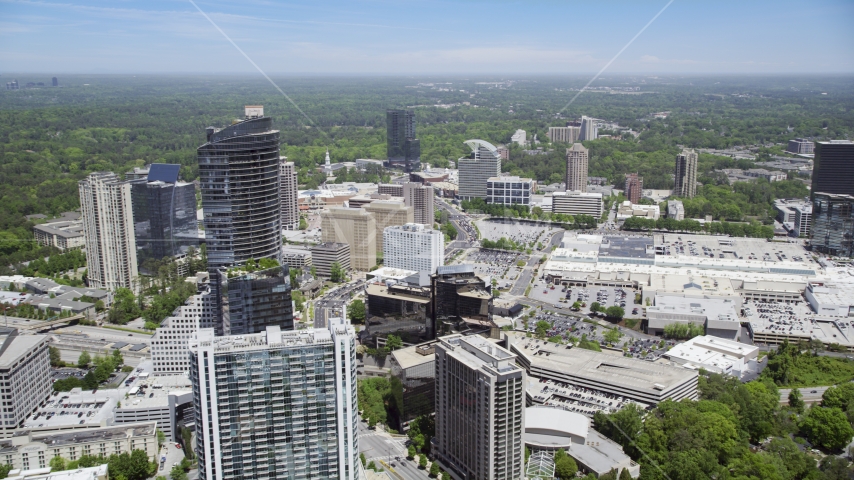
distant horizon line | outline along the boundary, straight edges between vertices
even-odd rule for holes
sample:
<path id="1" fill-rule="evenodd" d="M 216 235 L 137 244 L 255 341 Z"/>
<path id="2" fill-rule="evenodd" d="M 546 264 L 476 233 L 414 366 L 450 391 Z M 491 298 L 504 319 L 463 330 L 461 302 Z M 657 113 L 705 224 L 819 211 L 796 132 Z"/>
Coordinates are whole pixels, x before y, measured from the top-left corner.
<path id="1" fill-rule="evenodd" d="M 283 77 L 352 77 L 401 78 L 441 76 L 446 77 L 468 77 L 472 78 L 501 77 L 505 80 L 511 80 L 516 78 L 567 77 L 588 77 L 596 73 L 596 71 L 572 73 L 543 73 L 513 74 L 494 72 L 460 73 L 408 73 L 404 74 L 394 73 L 366 73 L 344 72 L 335 73 L 323 72 L 314 72 L 284 73 L 270 72 L 269 75 Z M 629 72 L 612 72 L 598 79 L 602 80 L 612 77 L 626 77 L 630 76 L 649 77 L 715 78 L 736 77 L 784 77 L 805 78 L 828 77 L 849 77 L 854 76 L 854 71 L 850 72 L 803 73 L 783 72 L 741 72 L 719 73 Z M 82 72 L 60 72 L 35 71 L 31 72 L 0 72 L 0 78 L 10 78 L 16 76 L 56 76 L 60 75 L 81 76 L 141 76 L 145 77 L 168 76 L 208 76 L 231 77 L 256 77 L 263 80 L 261 76 L 255 73 L 197 72 L 114 72 L 110 73 Z"/>

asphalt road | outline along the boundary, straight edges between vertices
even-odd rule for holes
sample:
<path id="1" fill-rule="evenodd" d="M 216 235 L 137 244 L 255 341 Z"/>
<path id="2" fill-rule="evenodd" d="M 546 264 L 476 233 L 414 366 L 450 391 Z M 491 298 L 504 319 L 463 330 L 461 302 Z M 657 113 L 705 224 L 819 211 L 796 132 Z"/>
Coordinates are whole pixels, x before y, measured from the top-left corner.
<path id="1" fill-rule="evenodd" d="M 516 282 L 510 291 L 510 295 L 519 296 L 523 296 L 527 288 L 531 283 L 534 277 L 534 269 L 539 261 L 539 257 L 535 255 L 534 256 L 530 256 L 525 267 L 520 273 Z"/>
<path id="2" fill-rule="evenodd" d="M 802 396 L 803 401 L 807 404 L 820 402 L 825 391 L 831 387 L 827 386 L 822 386 L 818 387 L 805 387 L 799 389 Z M 792 389 L 779 389 L 780 397 L 780 404 L 788 404 L 788 397 Z"/>
<path id="3" fill-rule="evenodd" d="M 57 329 L 54 333 L 74 333 L 78 332 L 87 335 L 90 339 L 99 340 L 103 338 L 105 342 L 111 343 L 116 342 L 124 342 L 133 344 L 137 344 L 141 343 L 150 344 L 151 340 L 152 334 L 140 333 L 130 333 L 122 331 L 105 328 L 89 326 L 74 325 Z"/>
<path id="4" fill-rule="evenodd" d="M 360 453 L 364 453 L 368 464 L 372 459 L 380 467 L 380 459 L 390 465 L 394 464 L 393 468 L 396 473 L 406 480 L 423 480 L 429 478 L 428 471 L 418 468 L 417 461 L 406 459 L 407 451 L 406 438 L 395 438 L 381 430 L 370 430 L 364 422 L 360 419 L 358 428 Z"/>

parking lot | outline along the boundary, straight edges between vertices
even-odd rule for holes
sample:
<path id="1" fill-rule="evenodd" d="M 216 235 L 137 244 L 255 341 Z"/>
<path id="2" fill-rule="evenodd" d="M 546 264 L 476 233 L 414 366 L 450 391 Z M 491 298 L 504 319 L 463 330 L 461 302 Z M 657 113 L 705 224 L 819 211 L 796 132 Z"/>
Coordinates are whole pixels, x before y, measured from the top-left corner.
<path id="1" fill-rule="evenodd" d="M 585 322 L 575 317 L 568 317 L 560 315 L 545 313 L 536 314 L 529 319 L 527 331 L 534 333 L 536 330 L 536 324 L 540 321 L 545 321 L 553 326 L 547 332 L 546 337 L 559 336 L 566 340 L 571 337 L 575 337 L 579 339 L 584 335 L 591 341 L 600 342 L 604 340 L 603 335 L 607 329 L 600 326 Z M 517 328 L 523 328 L 523 324 L 517 323 Z"/>
<path id="2" fill-rule="evenodd" d="M 512 220 L 489 219 L 477 221 L 477 226 L 481 234 L 481 238 L 496 241 L 503 237 L 525 245 L 529 248 L 536 249 L 541 242 L 544 248 L 548 246 L 551 236 L 562 229 L 556 228 L 546 225 L 531 224 Z"/>
<path id="3" fill-rule="evenodd" d="M 465 262 L 474 264 L 476 274 L 482 276 L 488 276 L 497 280 L 499 288 L 509 288 L 518 276 L 522 269 L 516 265 L 519 261 L 527 262 L 529 256 L 519 253 L 506 251 L 480 250 L 472 252 L 466 257 Z"/>
<path id="4" fill-rule="evenodd" d="M 616 287 L 602 287 L 596 286 L 586 287 L 553 285 L 538 279 L 534 284 L 529 295 L 530 298 L 548 303 L 557 308 L 570 308 L 574 302 L 578 301 L 583 305 L 579 312 L 589 313 L 591 304 L 597 301 L 602 308 L 614 306 L 622 307 L 625 313 L 624 318 L 639 318 L 643 316 L 643 310 L 641 305 L 636 305 L 634 302 L 637 291 L 633 289 Z"/>

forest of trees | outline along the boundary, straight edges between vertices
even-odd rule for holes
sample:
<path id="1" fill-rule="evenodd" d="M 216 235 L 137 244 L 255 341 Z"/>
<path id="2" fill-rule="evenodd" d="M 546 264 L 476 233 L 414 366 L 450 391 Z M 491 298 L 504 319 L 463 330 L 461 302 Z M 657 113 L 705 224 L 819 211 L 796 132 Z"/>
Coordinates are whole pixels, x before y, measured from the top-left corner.
<path id="1" fill-rule="evenodd" d="M 385 157 L 385 109 L 414 106 L 423 162 L 443 167 L 469 152 L 463 141 L 475 138 L 505 144 L 517 127 L 543 142 L 544 155 L 526 155 L 515 145 L 503 167 L 508 172 L 532 177 L 543 183 L 559 182 L 564 170 L 564 145 L 547 143 L 547 128 L 583 114 L 614 121 L 639 133 L 638 139 L 626 134 L 622 141 L 605 139 L 585 143 L 590 150 L 590 176 L 602 176 L 621 187 L 624 172 L 640 172 L 646 188 L 670 188 L 674 157 L 681 147 L 722 147 L 785 141 L 792 137 L 849 138 L 854 130 L 854 110 L 850 109 L 854 88 L 842 78 L 676 78 L 646 79 L 639 95 L 610 95 L 594 92 L 582 94 L 562 116 L 556 113 L 586 80 L 579 78 L 521 78 L 505 89 L 476 83 L 481 79 L 453 79 L 454 91 L 438 92 L 410 78 L 281 78 L 276 80 L 314 123 L 310 123 L 262 79 L 251 77 L 68 76 L 63 78 L 63 89 L 27 89 L 0 95 L 0 233 L 0 262 L 3 266 L 50 255 L 51 250 L 38 248 L 32 241 L 31 224 L 23 216 L 36 213 L 55 214 L 79 207 L 77 182 L 91 171 L 107 170 L 122 173 L 151 162 L 180 163 L 183 180 L 197 179 L 196 148 L 203 143 L 206 126 L 223 127 L 242 114 L 244 104 L 263 104 L 281 133 L 282 153 L 296 164 L 302 185 L 315 186 L 324 179 L 314 171 L 329 147 L 333 162 Z M 686 203 L 686 214 L 692 216 L 706 213 L 732 220 L 732 203 L 746 216 L 765 216 L 769 196 L 801 196 L 803 189 L 763 191 L 750 195 L 739 184 L 725 191 L 710 183 L 698 198 Z M 750 166 L 730 159 L 701 154 L 700 172 L 717 168 Z M 342 173 L 341 180 L 381 179 L 375 174 Z M 672 112 L 666 119 L 651 119 L 651 113 L 664 110 Z M 624 85 L 633 79 L 608 79 Z M 433 107 L 441 103 L 451 108 Z"/>

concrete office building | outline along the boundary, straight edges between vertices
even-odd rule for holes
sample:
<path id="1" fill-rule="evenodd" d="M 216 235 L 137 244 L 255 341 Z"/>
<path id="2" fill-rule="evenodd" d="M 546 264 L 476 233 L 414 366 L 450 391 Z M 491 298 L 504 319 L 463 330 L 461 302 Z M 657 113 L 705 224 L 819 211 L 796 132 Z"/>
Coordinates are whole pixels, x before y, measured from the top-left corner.
<path id="1" fill-rule="evenodd" d="M 401 226 L 389 226 L 383 231 L 384 243 L 383 254 L 384 266 L 433 274 L 439 266 L 444 265 L 444 238 L 441 232 L 425 225 L 414 223 L 408 223 Z"/>
<path id="2" fill-rule="evenodd" d="M 348 243 L 325 242 L 313 247 L 311 251 L 312 255 L 312 262 L 319 277 L 330 278 L 332 265 L 337 262 L 345 272 L 351 270 L 351 247 Z"/>
<path id="3" fill-rule="evenodd" d="M 280 157 L 280 190 L 281 212 L 281 222 L 283 230 L 299 230 L 298 188 L 298 177 L 296 168 L 293 162 L 288 162 L 286 157 Z"/>
<path id="4" fill-rule="evenodd" d="M 740 306 L 739 302 L 728 299 L 696 298 L 673 296 L 657 296 L 653 306 L 646 307 L 646 312 L 648 319 L 648 334 L 659 336 L 663 334 L 667 326 L 673 324 L 692 324 L 704 327 L 705 334 L 732 340 L 738 340 L 741 326 L 737 310 Z"/>
<path id="5" fill-rule="evenodd" d="M 522 436 L 525 419 L 525 372 L 515 364 L 516 355 L 481 337 L 457 335 L 441 337 L 435 347 L 436 401 L 436 434 L 433 440 L 433 451 L 437 459 L 455 479 L 516 480 L 523 477 L 524 451 Z"/>
<path id="6" fill-rule="evenodd" d="M 796 213 L 795 209 L 797 207 L 809 205 L 811 207 L 812 203 L 807 199 L 778 199 L 774 201 L 774 207 L 777 212 L 776 219 L 783 224 L 795 224 Z"/>
<path id="7" fill-rule="evenodd" d="M 597 138 L 597 129 L 594 122 L 593 118 L 582 116 L 580 122 L 580 126 L 579 141 L 583 141 L 594 140 Z"/>
<path id="8" fill-rule="evenodd" d="M 0 424 L 0 438 L 5 438 L 13 435 L 16 429 L 52 392 L 48 345 L 48 335 L 18 335 L 17 329 L 0 326 L 0 390 L 4 396 L 1 408 L 2 414 L 2 424 Z"/>
<path id="9" fill-rule="evenodd" d="M 30 472 L 29 474 L 10 478 L 32 479 L 31 475 L 38 475 L 40 469 L 50 470 L 50 460 L 55 457 L 60 457 L 66 460 L 78 460 L 84 455 L 108 457 L 114 454 L 129 453 L 136 449 L 144 451 L 149 459 L 153 459 L 159 450 L 156 434 L 158 425 L 153 421 L 126 425 L 67 429 L 41 428 L 24 430 L 14 437 L 0 441 L 0 461 L 17 469 Z"/>
<path id="10" fill-rule="evenodd" d="M 404 197 L 404 184 L 378 184 L 378 195 L 389 195 L 393 197 Z"/>
<path id="11" fill-rule="evenodd" d="M 375 242 L 376 248 L 376 254 L 382 254 L 384 250 L 383 246 L 384 238 L 384 232 L 387 227 L 403 225 L 414 222 L 414 207 L 406 206 L 404 202 L 388 200 L 378 200 L 364 206 L 363 210 L 370 213 L 374 218 L 376 227 Z M 428 224 L 432 225 L 432 221 Z"/>
<path id="12" fill-rule="evenodd" d="M 341 207 L 337 207 L 321 212 L 321 242 L 347 243 L 350 247 L 350 266 L 356 271 L 368 271 L 376 265 L 377 241 L 377 222 L 373 214 L 365 209 L 352 209 Z M 318 260 L 315 255 L 315 265 L 318 265 Z"/>
<path id="13" fill-rule="evenodd" d="M 854 196 L 821 192 L 813 192 L 812 224 L 810 237 L 813 249 L 819 252 L 834 256 L 840 256 L 854 258 Z"/>
<path id="14" fill-rule="evenodd" d="M 501 159 L 495 146 L 482 140 L 471 140 L 464 142 L 473 150 L 470 158 L 460 158 L 457 163 L 459 174 L 459 190 L 458 195 L 461 200 L 472 200 L 476 198 L 487 200 L 487 183 L 489 178 L 501 176 Z"/>
<path id="15" fill-rule="evenodd" d="M 787 150 L 788 152 L 796 154 L 814 154 L 814 143 L 809 140 L 801 138 L 796 138 L 788 141 Z"/>
<path id="16" fill-rule="evenodd" d="M 625 195 L 632 204 L 639 204 L 642 197 L 643 183 L 643 178 L 636 173 L 625 174 Z"/>
<path id="17" fill-rule="evenodd" d="M 355 334 L 353 328 L 341 319 L 331 319 L 328 329 L 284 331 L 276 327 L 268 327 L 266 332 L 240 336 L 215 337 L 212 329 L 200 329 L 198 340 L 191 347 L 191 372 L 197 433 L 196 452 L 199 463 L 199 479 L 220 480 L 234 478 L 316 478 L 357 480 L 359 467 Z"/>
<path id="18" fill-rule="evenodd" d="M 79 218 L 74 220 L 62 220 L 36 225 L 32 228 L 36 242 L 40 245 L 47 246 L 52 246 L 64 251 L 81 248 L 85 245 L 83 222 Z"/>
<path id="19" fill-rule="evenodd" d="M 597 219 L 601 217 L 604 211 L 603 196 L 601 193 L 585 193 L 578 191 L 567 191 L 565 192 L 554 192 L 552 199 L 552 212 L 569 215 L 590 215 Z"/>
<path id="20" fill-rule="evenodd" d="M 486 202 L 490 204 L 511 205 L 530 205 L 532 195 L 536 188 L 536 182 L 529 178 L 521 178 L 517 176 L 492 177 L 487 180 L 487 195 Z"/>
<path id="21" fill-rule="evenodd" d="M 179 181 L 180 164 L 151 164 L 145 178 L 130 181 L 133 207 L 133 218 L 138 264 L 140 268 L 149 260 L 161 260 L 165 258 L 174 258 L 187 252 L 190 247 L 199 248 L 199 234 L 196 216 L 196 190 L 194 184 Z"/>
<path id="22" fill-rule="evenodd" d="M 676 220 L 685 220 L 685 215 L 684 204 L 678 200 L 668 200 L 667 203 L 667 217 Z"/>
<path id="23" fill-rule="evenodd" d="M 136 292 L 139 288 L 138 281 L 137 253 L 134 230 L 131 194 L 131 187 L 129 183 L 120 181 L 116 174 L 109 172 L 95 172 L 79 182 L 79 189 L 89 282 L 92 287 L 109 290 L 120 288 L 128 288 Z"/>
<path id="24" fill-rule="evenodd" d="M 552 143 L 574 143 L 580 140 L 580 127 L 576 126 L 567 126 L 565 127 L 549 127 L 548 133 L 547 135 Z"/>
<path id="25" fill-rule="evenodd" d="M 413 222 L 431 226 L 435 221 L 434 206 L 434 192 L 433 187 L 429 184 L 423 185 L 413 182 L 408 182 L 403 185 L 403 196 L 406 207 L 413 207 Z"/>
<path id="26" fill-rule="evenodd" d="M 312 260 L 311 251 L 309 250 L 298 248 L 283 248 L 282 250 L 283 262 L 290 267 L 300 269 L 312 266 Z"/>
<path id="27" fill-rule="evenodd" d="M 657 220 L 660 218 L 660 207 L 657 205 L 645 205 L 633 203 L 629 200 L 627 200 L 618 205 L 616 218 L 619 220 L 624 220 L 630 217 L 642 217 Z"/>
<path id="28" fill-rule="evenodd" d="M 192 383 L 190 382 L 187 369 L 182 374 L 166 376 L 151 377 L 144 383 L 135 385 L 136 393 L 132 395 L 133 387 L 129 392 L 128 398 L 115 408 L 115 424 L 132 424 L 142 422 L 156 422 L 158 430 L 162 430 L 169 442 L 182 441 L 181 428 L 192 428 L 195 422 L 193 415 L 193 406 Z M 189 351 L 187 347 L 185 354 L 189 364 Z"/>
<path id="29" fill-rule="evenodd" d="M 814 198 L 816 193 L 835 194 L 854 196 L 854 146 L 854 142 L 847 140 L 832 140 L 821 142 L 815 142 L 814 161 L 813 166 L 811 192 Z"/>
<path id="30" fill-rule="evenodd" d="M 795 219 L 792 231 L 793 236 L 809 238 L 812 216 L 812 204 L 807 204 L 805 205 L 801 205 L 794 207 L 795 213 Z"/>
<path id="31" fill-rule="evenodd" d="M 395 379 L 391 382 L 395 400 L 399 402 L 393 410 L 396 415 L 394 420 L 397 430 L 402 432 L 408 429 L 408 423 L 422 415 L 432 415 L 435 411 L 435 347 L 437 340 L 395 350 L 390 354 L 391 376 Z"/>
<path id="32" fill-rule="evenodd" d="M 526 130 L 517 129 L 515 133 L 511 137 L 511 143 L 515 143 L 520 146 L 527 146 Z"/>
<path id="33" fill-rule="evenodd" d="M 197 333 L 200 325 L 211 324 L 218 316 L 216 299 L 211 295 L 210 291 L 207 287 L 201 293 L 191 296 L 168 317 L 164 319 L 151 338 L 150 347 L 151 356 L 153 363 L 153 371 L 155 375 L 173 375 L 189 371 L 189 342 L 197 338 Z"/>
<path id="34" fill-rule="evenodd" d="M 588 166 L 588 150 L 580 143 L 574 143 L 571 148 L 567 149 L 566 156 L 566 164 L 565 187 L 567 191 L 577 191 L 585 194 L 587 188 Z"/>
<path id="35" fill-rule="evenodd" d="M 420 170 L 420 142 L 416 137 L 416 126 L 414 112 L 409 110 L 388 109 L 387 114 L 387 152 L 389 167 L 402 167 L 406 173 Z"/>
<path id="36" fill-rule="evenodd" d="M 675 165 L 675 182 L 673 192 L 674 196 L 693 198 L 696 194 L 698 155 L 693 149 L 684 149 L 681 153 L 677 155 Z"/>
<path id="37" fill-rule="evenodd" d="M 530 377 L 549 380 L 613 395 L 646 405 L 655 405 L 669 398 L 676 401 L 686 398 L 694 400 L 698 398 L 698 373 L 683 368 L 578 348 L 567 349 L 563 346 L 548 344 L 544 345 L 531 339 L 520 336 L 509 336 L 510 351 L 517 355 L 517 363 L 525 369 Z"/>

